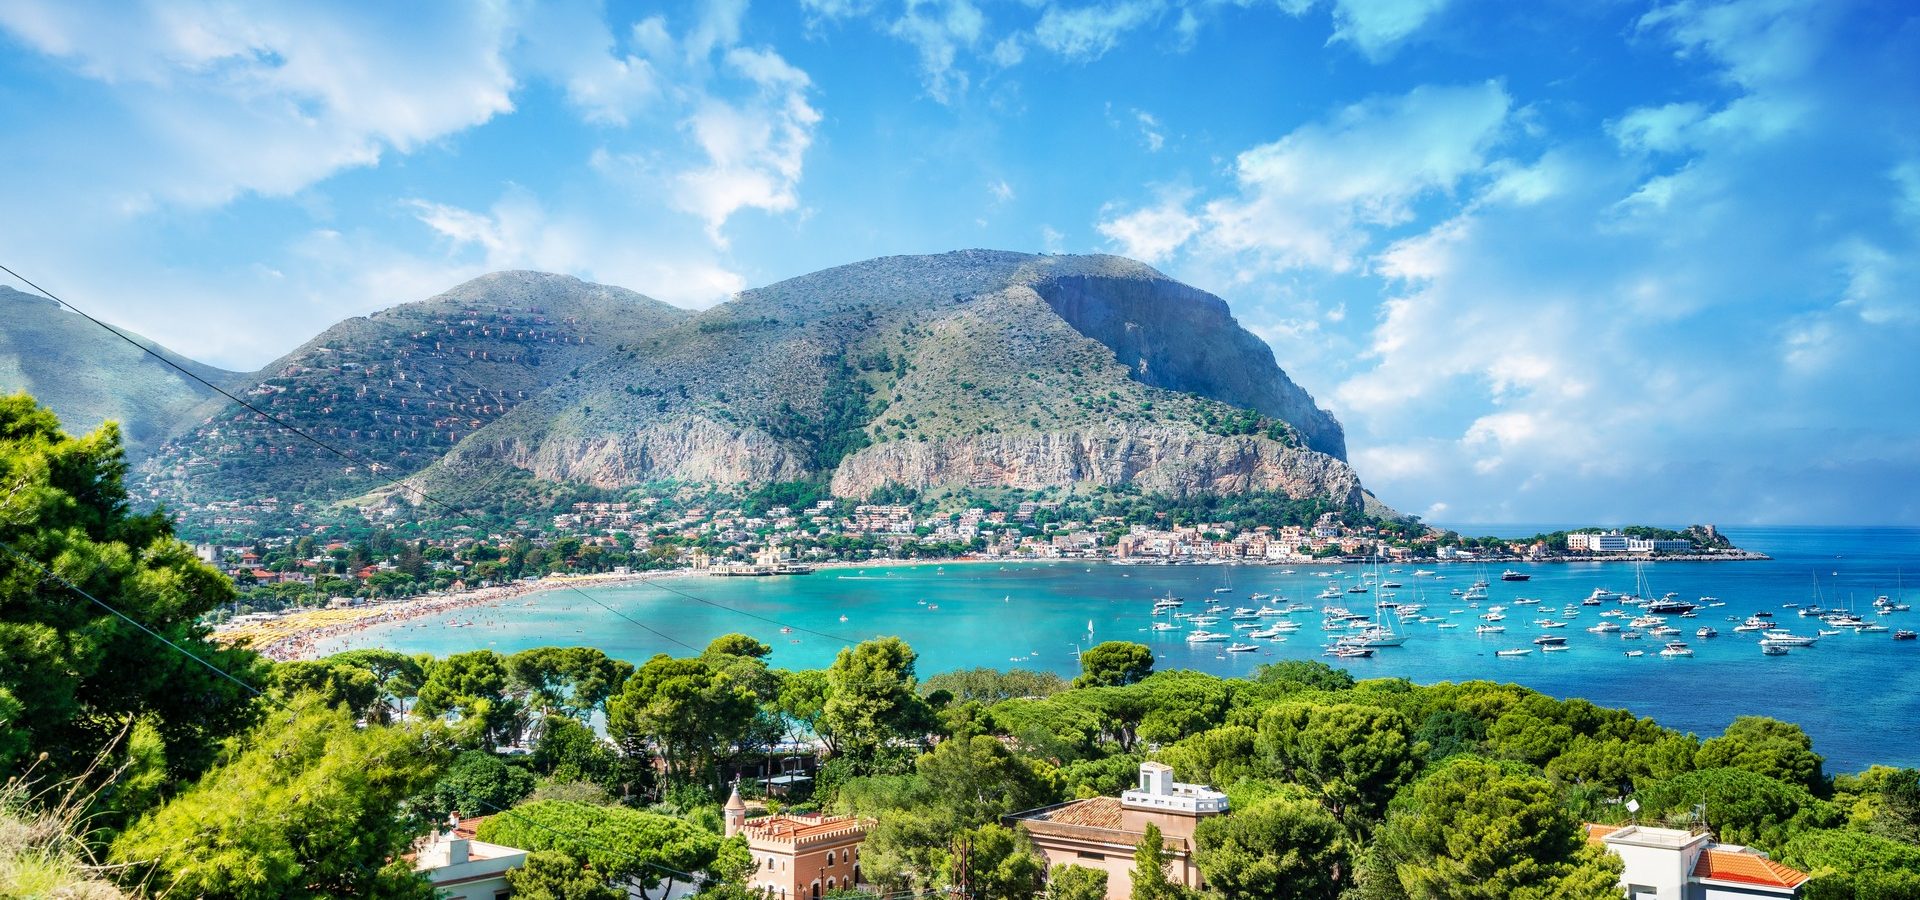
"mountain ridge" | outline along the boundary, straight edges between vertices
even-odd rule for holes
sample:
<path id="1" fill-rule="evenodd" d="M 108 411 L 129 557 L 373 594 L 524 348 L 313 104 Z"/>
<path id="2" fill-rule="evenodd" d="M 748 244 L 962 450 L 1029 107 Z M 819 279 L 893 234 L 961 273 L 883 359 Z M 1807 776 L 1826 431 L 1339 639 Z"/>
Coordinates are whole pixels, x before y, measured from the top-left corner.
<path id="1" fill-rule="evenodd" d="M 590 366 L 470 436 L 412 482 L 430 491 L 451 489 L 502 463 L 548 481 L 613 488 L 655 481 L 822 480 L 843 496 L 858 496 L 889 483 L 912 487 L 1023 487 L 1132 483 L 1167 492 L 1274 490 L 1331 498 L 1358 509 L 1368 498 L 1344 460 L 1344 437 L 1337 422 L 1283 373 L 1266 344 L 1237 325 L 1226 302 L 1125 258 L 969 250 L 933 255 L 883 257 L 826 269 L 751 290 Z"/>

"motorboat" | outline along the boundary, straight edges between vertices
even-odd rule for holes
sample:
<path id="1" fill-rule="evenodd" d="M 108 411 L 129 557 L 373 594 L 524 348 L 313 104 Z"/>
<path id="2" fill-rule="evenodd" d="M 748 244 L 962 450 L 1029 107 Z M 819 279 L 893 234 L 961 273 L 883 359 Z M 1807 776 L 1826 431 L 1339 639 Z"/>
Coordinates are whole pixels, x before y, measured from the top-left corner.
<path id="1" fill-rule="evenodd" d="M 1538 623 L 1543 628 L 1553 629 L 1558 628 L 1563 628 L 1567 627 L 1568 623 L 1562 621 L 1550 620 L 1546 620 Z"/>
<path id="2" fill-rule="evenodd" d="M 1893 632 L 1893 640 L 1900 641 L 1916 640 L 1916 632 L 1909 629 L 1901 629 Z"/>
<path id="3" fill-rule="evenodd" d="M 1562 652 L 1569 651 L 1571 647 L 1564 644 L 1557 644 L 1553 645 L 1544 645 L 1539 648 L 1544 652 Z"/>
<path id="4" fill-rule="evenodd" d="M 1277 638 L 1282 638 L 1282 632 L 1274 628 L 1266 628 L 1262 629 L 1257 629 L 1249 632 L 1248 637 L 1253 639 L 1270 640 Z"/>
<path id="5" fill-rule="evenodd" d="M 1629 658 L 1633 658 L 1640 657 L 1645 655 L 1645 651 L 1636 649 L 1634 650 L 1629 650 L 1624 652 L 1624 655 Z"/>
<path id="6" fill-rule="evenodd" d="M 1567 641 L 1566 637 L 1551 635 L 1542 635 L 1533 639 L 1534 644 L 1543 646 L 1550 645 L 1565 645 Z"/>
<path id="7" fill-rule="evenodd" d="M 1772 630 L 1762 637 L 1762 643 L 1776 644 L 1791 647 L 1812 646 L 1818 638 L 1793 634 L 1786 631 Z"/>
<path id="8" fill-rule="evenodd" d="M 1484 635 L 1489 634 L 1497 634 L 1505 632 L 1505 627 L 1497 625 L 1483 625 L 1475 627 L 1476 634 Z"/>
<path id="9" fill-rule="evenodd" d="M 1775 627 L 1772 622 L 1756 617 L 1751 616 L 1733 630 L 1739 632 L 1750 632 L 1771 630 Z"/>
<path id="10" fill-rule="evenodd" d="M 1177 630 L 1178 626 L 1170 622 L 1155 622 L 1150 629 L 1154 631 L 1170 631 Z"/>
<path id="11" fill-rule="evenodd" d="M 1254 609 L 1245 607 L 1237 607 L 1230 616 L 1231 619 L 1238 620 L 1247 620 L 1259 618 L 1260 613 Z"/>
<path id="12" fill-rule="evenodd" d="M 1229 653 L 1238 653 L 1253 652 L 1259 650 L 1256 645 L 1240 643 L 1230 643 L 1224 650 Z"/>
<path id="13" fill-rule="evenodd" d="M 1690 657 L 1694 655 L 1693 651 L 1686 643 L 1678 641 L 1671 641 L 1659 652 L 1662 657 Z"/>
<path id="14" fill-rule="evenodd" d="M 1703 626 L 1695 631 L 1696 638 L 1707 639 L 1713 638 L 1718 636 L 1718 632 L 1710 626 Z"/>
<path id="15" fill-rule="evenodd" d="M 1176 608 L 1180 607 L 1184 605 L 1184 601 L 1178 598 L 1168 596 L 1157 599 L 1154 604 L 1154 609 L 1156 612 L 1162 610 Z"/>
<path id="16" fill-rule="evenodd" d="M 1520 657 L 1529 655 L 1533 652 L 1531 648 L 1510 648 L 1501 650 L 1495 652 L 1495 657 Z"/>
<path id="17" fill-rule="evenodd" d="M 1765 655 L 1774 656 L 1786 655 L 1790 650 L 1787 645 L 1772 642 L 1762 641 L 1760 645 L 1761 652 Z"/>
<path id="18" fill-rule="evenodd" d="M 1616 633 L 1622 630 L 1621 626 L 1614 622 L 1604 621 L 1586 629 L 1591 633 L 1601 634 L 1610 633 Z"/>
<path id="19" fill-rule="evenodd" d="M 1501 576 L 1501 580 L 1509 582 L 1525 582 L 1531 579 L 1531 574 L 1521 572 L 1513 570 L 1505 570 Z"/>
<path id="20" fill-rule="evenodd" d="M 1221 642 L 1226 640 L 1227 635 L 1208 631 L 1203 629 L 1189 633 L 1186 637 L 1186 642 L 1193 643 Z"/>

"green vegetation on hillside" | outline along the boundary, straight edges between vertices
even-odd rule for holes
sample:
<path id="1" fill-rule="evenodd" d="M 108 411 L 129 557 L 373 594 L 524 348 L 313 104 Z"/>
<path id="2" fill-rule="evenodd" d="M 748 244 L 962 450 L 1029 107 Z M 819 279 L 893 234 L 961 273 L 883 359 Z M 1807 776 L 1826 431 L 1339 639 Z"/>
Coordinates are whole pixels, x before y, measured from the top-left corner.
<path id="1" fill-rule="evenodd" d="M 129 514 L 119 489 L 119 451 L 111 428 L 77 439 L 60 434 L 51 415 L 18 398 L 0 402 L 0 479 L 13 486 L 0 507 L 0 540 L 265 693 L 258 697 L 91 605 L 80 604 L 15 554 L 0 557 L 0 886 L 218 898 L 431 897 L 404 854 L 450 810 L 490 813 L 478 836 L 538 851 L 514 882 L 528 895 L 602 897 L 616 878 L 653 893 L 691 876 L 701 898 L 740 898 L 752 862 L 739 839 L 723 839 L 717 800 L 729 784 L 787 756 L 786 742 L 818 740 L 820 766 L 812 793 L 775 802 L 873 818 L 860 858 L 866 879 L 928 899 L 964 883 L 980 898 L 1089 897 L 1098 877 L 1045 865 L 1007 813 L 1124 790 L 1146 758 L 1227 792 L 1234 812 L 1199 829 L 1194 860 L 1209 887 L 1197 893 L 1165 879 L 1158 836 L 1141 841 L 1133 896 L 1152 898 L 1338 897 L 1353 900 L 1440 900 L 1459 896 L 1598 899 L 1617 896 L 1618 863 L 1582 840 L 1581 821 L 1624 822 L 1626 796 L 1640 800 L 1640 821 L 1709 828 L 1815 872 L 1810 898 L 1906 897 L 1920 881 L 1920 772 L 1882 768 L 1836 778 L 1797 726 L 1748 716 L 1706 741 L 1627 713 L 1492 682 L 1418 685 L 1399 679 L 1362 680 L 1318 662 L 1289 660 L 1231 680 L 1189 671 L 1156 671 L 1146 648 L 1114 642 L 1087 654 L 1074 686 L 1032 673 L 976 671 L 920 680 L 915 651 L 896 637 L 845 647 L 826 670 L 774 670 L 765 642 L 727 634 L 697 653 L 628 665 L 589 648 L 541 648 L 507 656 L 483 649 L 439 659 L 369 649 L 279 666 L 206 644 L 192 617 L 232 590 L 167 536 L 164 519 Z M 581 723 L 605 717 L 613 742 L 601 742 Z"/>

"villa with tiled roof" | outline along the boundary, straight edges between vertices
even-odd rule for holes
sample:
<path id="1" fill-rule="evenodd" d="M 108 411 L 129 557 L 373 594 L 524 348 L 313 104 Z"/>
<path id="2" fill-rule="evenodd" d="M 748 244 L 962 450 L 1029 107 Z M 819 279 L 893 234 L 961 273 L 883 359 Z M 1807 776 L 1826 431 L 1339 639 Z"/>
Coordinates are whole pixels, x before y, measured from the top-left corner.
<path id="1" fill-rule="evenodd" d="M 723 809 L 726 836 L 743 835 L 757 866 L 748 878 L 748 889 L 772 900 L 815 900 L 836 889 L 852 889 L 864 883 L 859 858 L 860 846 L 871 823 L 856 817 L 778 814 L 747 820 L 747 810 L 736 786 Z"/>
<path id="2" fill-rule="evenodd" d="M 1797 898 L 1810 876 L 1748 847 L 1718 844 L 1709 831 L 1662 828 L 1636 825 L 1614 826 L 1589 824 L 1586 828 L 1588 842 L 1607 848 L 1623 860 L 1622 886 L 1629 900 L 1747 900 L 1754 898 Z"/>

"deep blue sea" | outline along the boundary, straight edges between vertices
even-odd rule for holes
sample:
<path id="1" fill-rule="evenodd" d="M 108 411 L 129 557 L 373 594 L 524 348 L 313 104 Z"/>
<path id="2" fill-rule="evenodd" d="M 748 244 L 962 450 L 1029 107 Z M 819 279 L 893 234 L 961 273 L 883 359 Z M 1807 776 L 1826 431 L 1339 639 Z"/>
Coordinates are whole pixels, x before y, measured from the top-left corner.
<path id="1" fill-rule="evenodd" d="M 1531 582 L 1501 582 L 1499 565 L 1427 564 L 1439 577 L 1413 578 L 1414 564 L 1394 566 L 1400 602 L 1419 600 L 1458 629 L 1403 622 L 1406 644 L 1345 665 L 1357 677 L 1401 676 L 1423 683 L 1480 679 L 1517 682 L 1550 694 L 1630 709 L 1672 727 L 1711 736 L 1738 715 L 1764 715 L 1798 723 L 1810 733 L 1833 771 L 1853 771 L 1874 763 L 1920 766 L 1920 641 L 1895 642 L 1889 633 L 1842 633 L 1778 657 L 1760 654 L 1756 635 L 1734 633 L 1733 626 L 1754 611 L 1772 611 L 1783 629 L 1812 636 L 1819 625 L 1783 604 L 1849 605 L 1871 620 L 1871 600 L 1883 594 L 1912 603 L 1920 592 L 1920 528 L 1728 528 L 1737 545 L 1773 556 L 1767 562 L 1661 563 L 1637 567 L 1621 563 L 1515 565 Z M 1076 649 L 1091 640 L 1135 640 L 1155 647 L 1160 669 L 1191 668 L 1223 675 L 1247 674 L 1261 663 L 1284 658 L 1324 659 L 1319 593 L 1329 579 L 1352 585 L 1372 566 L 1296 565 L 1292 577 L 1268 566 L 1132 566 L 1062 561 L 832 569 L 793 578 L 676 578 L 671 587 L 725 607 L 718 609 L 643 583 L 591 588 L 594 598 L 695 647 L 727 632 L 745 632 L 772 644 L 779 667 L 828 665 L 842 644 L 807 630 L 851 639 L 897 634 L 918 650 L 921 675 L 974 666 L 1077 672 Z M 558 590 L 462 611 L 450 617 L 474 625 L 448 629 L 445 617 L 371 628 L 322 648 L 377 646 L 442 655 L 481 647 L 510 652 L 542 645 L 591 645 L 630 661 L 686 650 L 620 619 L 574 591 Z M 1292 616 L 1304 626 L 1283 643 L 1260 642 L 1258 653 L 1223 654 L 1219 644 L 1188 645 L 1180 632 L 1150 632 L 1152 599 L 1171 592 L 1196 612 L 1221 586 L 1230 605 L 1258 606 L 1250 592 L 1274 593 L 1315 608 Z M 1652 596 L 1717 597 L 1727 605 L 1672 621 L 1697 655 L 1663 659 L 1660 639 L 1632 641 L 1587 632 L 1607 606 L 1586 607 L 1562 629 L 1546 632 L 1531 623 L 1587 596 L 1597 586 L 1630 593 L 1642 577 Z M 1526 646 L 1544 632 L 1567 636 L 1571 650 L 1501 659 L 1494 650 Z M 1505 635 L 1477 637 L 1478 614 L 1495 604 L 1506 606 Z M 1492 594 L 1476 610 L 1449 593 L 1485 577 Z M 1920 603 L 1914 611 L 1887 615 L 1888 627 L 1920 629 Z M 1370 613 L 1372 594 L 1348 595 L 1333 603 Z M 1529 527 L 1475 526 L 1471 533 L 1536 533 Z M 1699 625 L 1716 626 L 1721 636 L 1704 640 L 1693 636 Z M 793 634 L 743 612 L 797 626 Z M 1540 606 L 1514 605 L 1520 597 L 1541 598 Z"/>

